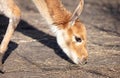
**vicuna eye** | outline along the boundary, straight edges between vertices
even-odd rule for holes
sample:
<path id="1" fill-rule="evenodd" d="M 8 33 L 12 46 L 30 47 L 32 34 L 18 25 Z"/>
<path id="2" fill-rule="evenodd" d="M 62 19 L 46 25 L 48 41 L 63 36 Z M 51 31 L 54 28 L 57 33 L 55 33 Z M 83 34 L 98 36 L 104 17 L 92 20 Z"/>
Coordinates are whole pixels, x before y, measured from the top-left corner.
<path id="1" fill-rule="evenodd" d="M 75 37 L 76 42 L 81 42 L 82 40 L 82 39 L 76 36 Z"/>

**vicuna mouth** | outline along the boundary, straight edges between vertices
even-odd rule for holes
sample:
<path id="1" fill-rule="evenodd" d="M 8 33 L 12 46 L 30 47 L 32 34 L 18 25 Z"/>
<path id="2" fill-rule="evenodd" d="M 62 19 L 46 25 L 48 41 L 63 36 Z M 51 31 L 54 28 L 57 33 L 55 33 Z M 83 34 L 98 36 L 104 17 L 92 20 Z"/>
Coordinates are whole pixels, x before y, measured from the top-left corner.
<path id="1" fill-rule="evenodd" d="M 87 64 L 87 59 L 85 58 L 81 58 L 83 59 L 78 59 L 80 60 L 79 64 L 83 65 Z"/>
<path id="2" fill-rule="evenodd" d="M 84 65 L 88 63 L 87 61 L 88 60 L 84 58 L 80 59 L 78 56 L 76 63 L 74 60 L 74 63 L 80 65 Z"/>

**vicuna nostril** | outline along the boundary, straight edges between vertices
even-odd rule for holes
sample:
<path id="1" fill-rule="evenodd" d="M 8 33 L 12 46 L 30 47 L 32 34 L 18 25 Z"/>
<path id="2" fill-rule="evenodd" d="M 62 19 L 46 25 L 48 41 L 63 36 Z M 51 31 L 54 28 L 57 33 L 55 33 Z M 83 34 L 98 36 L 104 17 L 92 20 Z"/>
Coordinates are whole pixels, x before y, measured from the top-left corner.
<path id="1" fill-rule="evenodd" d="M 85 61 L 81 64 L 87 64 L 87 61 Z"/>
<path id="2" fill-rule="evenodd" d="M 87 64 L 87 59 L 81 59 L 81 62 L 80 63 L 84 65 Z"/>

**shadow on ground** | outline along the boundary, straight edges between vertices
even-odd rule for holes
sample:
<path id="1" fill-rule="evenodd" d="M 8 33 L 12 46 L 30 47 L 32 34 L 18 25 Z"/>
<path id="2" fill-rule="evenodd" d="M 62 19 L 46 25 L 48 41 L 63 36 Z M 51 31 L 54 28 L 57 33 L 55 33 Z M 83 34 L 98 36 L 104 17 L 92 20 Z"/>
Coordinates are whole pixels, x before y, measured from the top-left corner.
<path id="1" fill-rule="evenodd" d="M 54 50 L 55 54 L 56 54 L 67 61 L 71 63 L 74 63 L 66 56 L 65 52 L 64 54 L 63 52 L 58 45 L 55 37 L 45 33 L 44 32 L 37 29 L 36 28 L 25 21 L 23 20 L 21 20 L 17 28 L 17 32 L 18 31 L 25 35 L 37 40 L 39 42 L 50 48 Z M 32 32 L 28 32 L 30 33 L 26 32 L 26 30 L 34 30 L 37 32 L 33 34 Z M 40 36 L 35 36 L 38 35 Z"/>
<path id="2" fill-rule="evenodd" d="M 67 61 L 69 61 L 70 63 L 74 63 L 66 56 L 65 52 L 64 54 L 63 52 L 58 45 L 56 41 L 56 38 L 39 30 L 35 28 L 31 25 L 25 21 L 23 20 L 21 20 L 16 30 L 19 32 L 20 32 L 25 35 L 37 40 L 39 42 L 47 46 L 48 47 L 53 49 L 55 53 L 56 54 Z M 6 53 L 5 54 L 4 58 L 3 59 L 3 64 L 5 61 L 14 49 L 17 48 L 18 44 L 14 43 L 15 42 L 10 42 L 9 46 L 7 47 L 9 47 Z M 0 20 L 0 22 L 2 22 L 2 24 L 0 24 L 1 25 L 3 26 L 0 26 L 0 28 L 2 32 L 1 34 L 5 33 L 6 29 L 7 29 L 8 21 L 9 19 L 1 15 L 0 18 L 1 16 L 2 20 Z M 30 30 L 28 31 L 33 30 L 37 32 L 33 34 L 33 32 L 32 31 L 28 33 L 27 31 L 26 33 L 26 30 Z M 4 20 L 6 22 L 3 23 Z M 35 36 L 38 35 L 40 36 Z M 1 39 L 2 41 L 2 36 Z"/>

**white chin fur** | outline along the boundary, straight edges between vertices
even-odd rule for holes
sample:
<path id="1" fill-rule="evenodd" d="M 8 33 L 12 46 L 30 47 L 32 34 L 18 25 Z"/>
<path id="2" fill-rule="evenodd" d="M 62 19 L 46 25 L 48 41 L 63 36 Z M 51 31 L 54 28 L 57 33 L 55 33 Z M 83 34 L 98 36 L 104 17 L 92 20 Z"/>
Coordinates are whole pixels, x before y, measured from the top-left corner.
<path id="1" fill-rule="evenodd" d="M 55 34 L 57 38 L 57 42 L 58 44 L 64 52 L 75 64 L 79 64 L 79 60 L 80 61 L 78 57 L 75 52 L 71 51 L 70 48 L 66 45 L 65 38 L 66 40 L 65 35 L 65 34 L 63 30 L 61 30 L 56 26 L 52 25 L 51 28 L 52 32 L 55 33 Z"/>
<path id="2" fill-rule="evenodd" d="M 64 31 L 62 30 L 57 31 L 57 35 L 56 33 L 57 38 L 57 42 L 66 55 L 76 64 L 79 64 L 80 59 L 79 61 L 77 54 L 75 52 L 71 51 L 71 50 L 66 44 L 65 40 Z"/>

